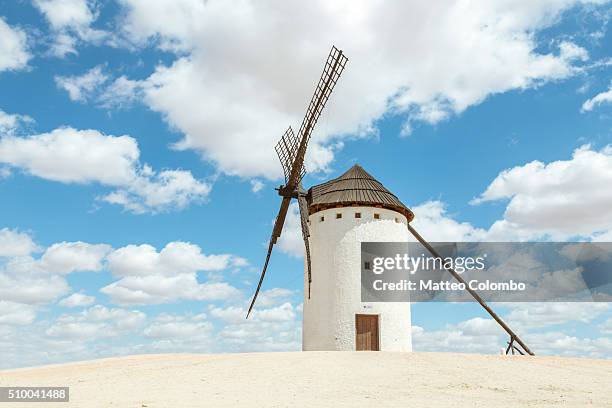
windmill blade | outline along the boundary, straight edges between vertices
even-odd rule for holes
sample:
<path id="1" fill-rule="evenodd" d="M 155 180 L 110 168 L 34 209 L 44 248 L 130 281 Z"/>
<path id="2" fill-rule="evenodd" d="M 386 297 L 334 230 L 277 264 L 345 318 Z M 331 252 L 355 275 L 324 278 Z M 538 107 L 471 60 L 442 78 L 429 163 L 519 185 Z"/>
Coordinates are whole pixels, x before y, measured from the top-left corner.
<path id="1" fill-rule="evenodd" d="M 309 242 L 309 236 L 310 236 L 308 224 L 308 208 L 307 204 L 306 199 L 302 194 L 298 198 L 302 231 L 302 235 L 304 240 L 305 248 L 305 258 L 307 267 L 308 281 L 308 297 L 310 300 L 310 291 L 312 279 L 311 268 L 311 264 Z M 301 182 L 300 185 L 301 188 Z"/>
<path id="2" fill-rule="evenodd" d="M 248 310 L 246 318 L 248 318 L 252 310 L 262 285 L 270 258 L 272 251 L 273 247 L 281 233 L 288 210 L 291 198 L 289 197 L 284 197 L 281 203 L 278 215 L 277 215 L 273 229 L 272 235 L 270 239 L 269 246 L 264 265 L 256 290 Z"/>
<path id="3" fill-rule="evenodd" d="M 298 139 L 290 126 L 276 145 L 275 148 L 284 172 L 285 182 L 286 184 L 290 177 L 291 171 L 299 145 Z M 305 173 L 305 169 L 302 165 L 301 178 Z"/>
<path id="4" fill-rule="evenodd" d="M 297 138 L 299 143 L 287 182 L 287 187 L 292 190 L 296 187 L 303 176 L 302 171 L 307 145 L 313 130 L 340 76 L 343 71 L 348 59 L 342 51 L 333 46 L 330 52 L 314 94 L 308 107 L 307 112 L 299 129 Z"/>

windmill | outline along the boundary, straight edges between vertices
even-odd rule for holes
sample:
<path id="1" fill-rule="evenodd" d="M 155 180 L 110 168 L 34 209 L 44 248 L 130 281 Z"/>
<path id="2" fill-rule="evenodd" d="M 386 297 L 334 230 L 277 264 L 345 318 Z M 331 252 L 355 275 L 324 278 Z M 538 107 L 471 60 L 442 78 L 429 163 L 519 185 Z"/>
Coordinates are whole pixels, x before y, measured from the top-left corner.
<path id="1" fill-rule="evenodd" d="M 400 200 L 358 165 L 337 178 L 304 191 L 301 181 L 305 173 L 304 162 L 307 146 L 315 126 L 348 60 L 342 51 L 333 46 L 329 54 L 319 81 L 297 135 L 289 127 L 275 147 L 284 172 L 285 184 L 276 189 L 282 198 L 280 208 L 275 220 L 263 269 L 247 313 L 248 318 L 259 294 L 267 269 L 273 248 L 281 234 L 291 200 L 295 198 L 298 202 L 305 252 L 305 287 L 303 349 L 362 349 L 379 350 L 382 344 L 388 349 L 411 350 L 411 339 L 405 337 L 410 330 L 410 317 L 406 318 L 399 316 L 405 313 L 396 306 L 390 306 L 380 312 L 393 329 L 379 328 L 378 314 L 372 312 L 355 314 L 355 328 L 349 328 L 350 320 L 361 303 L 353 291 L 341 290 L 346 299 L 334 303 L 334 294 L 326 294 L 328 301 L 318 299 L 311 304 L 312 269 L 311 248 L 311 222 L 315 213 L 319 215 L 318 222 L 313 225 L 319 232 L 319 241 L 325 241 L 321 236 L 333 235 L 338 236 L 337 231 L 345 232 L 364 223 L 366 214 L 374 220 L 394 219 L 395 223 L 389 224 L 381 223 L 380 236 L 387 239 L 396 230 L 405 224 L 411 234 L 436 258 L 444 259 L 410 224 L 415 215 Z M 465 281 L 456 271 L 443 262 L 448 272 L 457 280 L 465 285 L 468 292 L 506 332 L 510 337 L 506 353 L 534 354 L 514 332 Z M 323 327 L 318 323 L 308 323 L 305 321 L 321 320 L 321 313 L 329 314 L 336 307 L 337 320 Z M 326 214 L 340 220 L 348 208 L 355 217 L 336 224 L 324 224 Z M 346 278 L 360 268 L 349 267 L 344 273 L 343 282 L 335 285 L 352 285 L 358 278 L 354 276 Z M 319 251 L 323 252 L 338 244 L 338 238 L 333 242 L 314 242 Z M 325 270 L 331 267 L 322 258 L 330 258 L 319 255 L 316 259 Z M 395 343 L 408 342 L 409 346 L 394 344 L 390 338 L 394 338 Z M 330 279 L 326 274 L 321 274 L 320 279 Z M 346 310 L 351 302 L 354 310 Z M 346 339 L 355 334 L 355 341 Z M 314 310 L 307 313 L 307 308 Z"/>

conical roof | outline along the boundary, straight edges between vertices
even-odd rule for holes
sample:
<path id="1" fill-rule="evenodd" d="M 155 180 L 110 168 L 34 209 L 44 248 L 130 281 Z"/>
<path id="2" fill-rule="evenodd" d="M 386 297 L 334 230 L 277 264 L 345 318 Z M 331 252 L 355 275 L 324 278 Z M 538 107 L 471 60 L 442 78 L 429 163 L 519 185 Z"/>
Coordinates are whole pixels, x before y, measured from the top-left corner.
<path id="1" fill-rule="evenodd" d="M 415 217 L 412 211 L 407 207 L 393 194 L 359 165 L 355 165 L 346 172 L 340 176 L 327 182 L 314 186 L 309 189 L 307 198 L 310 214 L 329 208 L 351 206 L 369 206 L 385 208 L 396 211 L 405 215 L 409 222 Z"/>

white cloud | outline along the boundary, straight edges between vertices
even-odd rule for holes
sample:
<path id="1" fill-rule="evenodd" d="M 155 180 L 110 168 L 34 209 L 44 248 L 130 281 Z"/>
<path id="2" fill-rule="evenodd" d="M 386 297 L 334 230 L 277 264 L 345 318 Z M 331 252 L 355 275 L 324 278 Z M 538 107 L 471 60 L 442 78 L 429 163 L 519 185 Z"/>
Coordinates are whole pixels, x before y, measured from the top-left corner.
<path id="1" fill-rule="evenodd" d="M 251 181 L 250 179 L 251 188 L 252 192 L 256 193 L 262 190 L 264 186 L 264 183 L 260 180 L 256 179 L 252 179 Z"/>
<path id="2" fill-rule="evenodd" d="M 29 234 L 15 230 L 11 230 L 7 228 L 2 228 L 0 231 L 0 257 L 11 257 L 26 256 L 40 249 L 36 245 Z"/>
<path id="3" fill-rule="evenodd" d="M 203 320 L 201 316 L 187 318 L 182 316 L 162 315 L 159 319 L 144 330 L 144 335 L 148 337 L 159 339 L 159 338 L 170 339 L 181 339 L 199 337 L 211 337 L 213 333 L 213 327 L 211 323 Z"/>
<path id="4" fill-rule="evenodd" d="M 260 309 L 256 312 L 257 320 L 266 322 L 277 322 L 292 321 L 296 319 L 296 315 L 294 307 L 288 302 L 286 302 L 276 307 Z"/>
<path id="5" fill-rule="evenodd" d="M 258 297 L 257 301 L 257 305 L 263 308 L 277 305 L 279 303 L 285 303 L 294 293 L 294 291 L 284 288 L 274 288 L 262 291 Z"/>
<path id="6" fill-rule="evenodd" d="M 158 252 L 150 245 L 129 245 L 111 252 L 111 246 L 104 244 L 90 244 L 82 242 L 61 242 L 49 246 L 37 260 L 29 254 L 39 249 L 27 234 L 5 228 L 0 230 L 0 246 L 3 251 L 0 255 L 8 258 L 0 269 L 0 299 L 29 304 L 44 304 L 52 302 L 70 291 L 65 275 L 80 271 L 96 272 L 107 268 L 118 280 L 102 288 L 101 292 L 107 294 L 115 303 L 138 304 L 150 304 L 170 302 L 182 299 L 207 300 L 222 300 L 236 298 L 240 292 L 228 283 L 211 279 L 203 283 L 199 282 L 198 272 L 210 272 L 243 267 L 248 264 L 245 259 L 228 254 L 216 255 L 204 255 L 198 246 L 183 242 L 171 242 Z M 75 293 L 60 301 L 60 305 L 68 307 L 85 306 L 96 299 L 79 293 Z M 282 298 L 283 292 L 275 293 L 269 292 L 270 303 Z"/>
<path id="7" fill-rule="evenodd" d="M 108 108 L 118 108 L 129 107 L 142 97 L 141 92 L 140 83 L 137 81 L 131 80 L 124 76 L 121 76 L 116 79 L 107 87 L 101 91 L 97 98 L 98 103 L 103 107 Z"/>
<path id="8" fill-rule="evenodd" d="M 612 335 L 612 318 L 610 318 L 600 325 L 599 324 L 599 329 L 602 334 Z"/>
<path id="9" fill-rule="evenodd" d="M 510 306 L 512 310 L 507 316 L 508 322 L 512 325 L 528 328 L 539 328 L 567 323 L 568 322 L 577 321 L 587 323 L 595 319 L 603 313 L 609 310 L 610 306 L 606 303 L 586 302 L 551 302 L 549 303 L 527 303 L 505 304 L 506 307 Z"/>
<path id="10" fill-rule="evenodd" d="M 240 5 L 189 0 L 173 1 L 121 0 L 126 12 L 123 26 L 129 39 L 142 43 L 152 39 L 161 49 L 176 52 L 179 57 L 171 66 L 158 66 L 155 73 L 141 83 L 145 103 L 185 134 L 177 148 L 196 150 L 226 173 L 249 177 L 278 178 L 281 172 L 272 147 L 288 125 L 299 126 L 332 40 L 346 52 L 351 60 L 313 137 L 313 147 L 325 155 L 309 156 L 309 170 L 323 169 L 333 157 L 331 136 L 362 135 L 373 132 L 373 122 L 387 113 L 408 115 L 407 126 L 416 121 L 435 123 L 481 102 L 491 95 L 514 89 L 524 89 L 573 75 L 578 64 L 588 58 L 585 50 L 567 41 L 559 42 L 557 48 L 548 53 L 537 51 L 536 34 L 557 21 L 562 12 L 579 3 L 575 1 L 546 2 L 516 1 L 510 6 L 497 2 L 460 3 L 445 1 L 427 5 L 399 1 L 382 4 L 371 2 L 333 3 L 323 2 L 245 3 Z"/>
<path id="11" fill-rule="evenodd" d="M 589 60 L 589 56 L 587 50 L 571 42 L 567 41 L 563 41 L 559 44 L 560 56 L 564 59 L 570 61 L 574 60 L 585 61 Z"/>
<path id="12" fill-rule="evenodd" d="M 27 268 L 21 269 L 21 274 L 18 274 L 0 270 L 0 298 L 4 300 L 29 304 L 44 304 L 52 302 L 69 292 L 69 287 L 66 281 L 63 277 L 55 275 L 45 275 L 34 271 L 30 272 Z M 32 263 L 26 262 L 24 267 Z"/>
<path id="13" fill-rule="evenodd" d="M 107 37 L 109 34 L 101 30 L 91 28 L 91 24 L 97 19 L 98 15 L 94 1 L 82 0 L 33 0 L 34 6 L 44 15 L 52 30 L 54 38 L 50 51 L 54 56 L 63 57 L 68 54 L 77 54 L 76 45 L 80 41 L 99 43 Z"/>
<path id="14" fill-rule="evenodd" d="M 485 319 L 477 317 L 455 324 L 451 324 L 442 329 L 434 330 L 427 330 L 419 326 L 412 326 L 413 344 L 416 351 L 434 351 L 475 352 L 489 354 L 498 354 L 507 347 L 508 335 L 491 319 Z M 529 332 L 522 328 L 519 335 L 526 344 L 538 355 L 549 355 L 582 356 L 597 358 L 609 358 L 612 354 L 612 340 L 608 337 L 577 337 L 559 331 Z"/>
<path id="15" fill-rule="evenodd" d="M 612 190 L 603 187 L 612 184 L 612 145 L 597 150 L 586 145 L 575 150 L 571 159 L 546 163 L 535 161 L 502 171 L 479 197 L 472 200 L 470 204 L 479 205 L 492 201 L 509 200 L 503 217 L 487 228 L 479 228 L 467 222 L 459 222 L 453 214 L 448 214 L 446 204 L 440 201 L 428 201 L 412 208 L 416 216 L 412 224 L 428 241 L 510 241 L 583 239 L 604 242 L 612 240 Z"/>
<path id="16" fill-rule="evenodd" d="M 162 313 L 149 325 L 145 328 L 143 334 L 150 340 L 150 344 L 146 347 L 156 352 L 165 351 L 175 352 L 179 351 L 204 352 L 211 352 L 216 343 L 215 339 L 216 335 L 214 327 L 211 322 L 207 321 L 205 314 L 193 315 L 177 315 Z"/>
<path id="17" fill-rule="evenodd" d="M 77 48 L 78 39 L 70 34 L 62 33 L 58 33 L 54 36 L 52 45 L 50 46 L 49 53 L 54 56 L 61 58 L 69 54 L 78 55 Z"/>
<path id="18" fill-rule="evenodd" d="M 289 301 L 282 304 L 266 308 L 265 306 L 270 306 L 270 302 L 265 305 L 261 304 L 259 308 L 255 308 L 247 321 L 246 316 L 247 310 L 241 307 L 231 306 L 225 308 L 211 307 L 209 311 L 210 316 L 230 323 L 237 324 L 252 322 L 284 322 L 297 320 L 296 309 Z"/>
<path id="19" fill-rule="evenodd" d="M 466 222 L 459 222 L 450 217 L 447 213 L 446 206 L 443 202 L 437 200 L 435 201 L 428 201 L 412 208 L 415 214 L 415 218 L 411 225 L 422 234 L 425 239 L 432 242 L 444 242 L 481 241 L 485 236 L 487 231 L 474 227 Z"/>
<path id="20" fill-rule="evenodd" d="M 27 42 L 27 36 L 23 30 L 9 26 L 1 16 L 0 18 L 0 71 L 11 70 L 17 70 L 25 68 L 31 56 L 28 49 Z"/>
<path id="21" fill-rule="evenodd" d="M 29 116 L 16 114 L 9 114 L 5 112 L 0 109 L 0 136 L 5 135 L 9 135 L 13 134 L 25 125 L 34 121 Z"/>
<path id="22" fill-rule="evenodd" d="M 545 332 L 543 333 L 532 333 L 527 335 L 525 340 L 533 349 L 538 351 L 538 354 L 550 354 L 566 356 L 584 356 L 594 358 L 609 358 L 612 352 L 612 341 L 609 336 L 603 337 L 593 338 L 572 336 L 562 332 Z"/>
<path id="23" fill-rule="evenodd" d="M 212 187 L 208 183 L 195 179 L 189 170 L 164 170 L 156 173 L 146 164 L 142 165 L 139 161 L 140 152 L 136 140 L 128 135 L 118 136 L 106 135 L 94 130 L 78 130 L 71 128 L 59 128 L 50 132 L 27 137 L 7 136 L 0 138 L 0 162 L 22 169 L 35 176 L 50 180 L 68 183 L 96 183 L 117 188 L 116 190 L 99 198 L 103 201 L 123 206 L 127 210 L 137 213 L 165 211 L 184 208 L 192 202 L 199 202 L 206 198 Z"/>
<path id="24" fill-rule="evenodd" d="M 131 245 L 117 249 L 108 256 L 109 269 L 117 276 L 143 276 L 154 274 L 172 276 L 176 274 L 190 273 L 200 270 L 210 271 L 215 270 L 222 270 L 230 266 L 232 259 L 231 255 L 203 255 L 201 249 L 196 245 L 184 242 L 170 242 L 159 252 L 151 245 Z"/>
<path id="25" fill-rule="evenodd" d="M 255 308 L 249 319 L 245 319 L 246 309 L 234 306 L 224 308 L 210 307 L 208 311 L 211 317 L 227 323 L 217 333 L 224 350 L 237 351 L 282 351 L 299 350 L 301 346 L 301 322 L 299 314 L 299 308 L 294 306 L 289 301 L 276 306 L 265 308 Z"/>
<path id="26" fill-rule="evenodd" d="M 103 201 L 124 206 L 124 208 L 135 213 L 155 212 L 186 208 L 191 202 L 200 202 L 206 199 L 211 190 L 211 186 L 206 182 L 195 179 L 190 171 L 182 170 L 163 170 L 156 174 L 148 171 L 146 166 L 145 170 L 128 185 L 100 198 Z"/>
<path id="27" fill-rule="evenodd" d="M 103 268 L 102 260 L 111 249 L 110 245 L 100 244 L 94 245 L 82 242 L 63 242 L 54 244 L 47 248 L 40 260 L 41 268 L 45 269 L 47 272 L 65 275 L 78 271 L 99 271 Z"/>
<path id="28" fill-rule="evenodd" d="M 94 21 L 94 15 L 90 9 L 86 0 L 35 0 L 34 4 L 45 16 L 52 27 L 56 29 L 62 29 L 68 27 L 78 27 L 87 26 Z"/>
<path id="29" fill-rule="evenodd" d="M 7 262 L 0 269 L 0 299 L 29 304 L 44 304 L 52 302 L 69 292 L 69 286 L 64 276 L 77 271 L 98 271 L 102 269 L 102 259 L 110 249 L 110 246 L 101 244 L 95 245 L 79 242 L 64 242 L 55 244 L 46 249 L 42 256 L 37 260 L 28 254 L 38 249 L 26 234 L 13 232 L 3 228 L 1 237 L 7 244 L 5 255 L 9 257 Z"/>
<path id="30" fill-rule="evenodd" d="M 70 99 L 73 101 L 79 101 L 83 102 L 90 98 L 93 94 L 96 91 L 108 80 L 108 76 L 103 72 L 101 66 L 96 66 L 80 76 L 71 76 L 67 77 L 61 76 L 56 76 L 55 81 L 57 86 L 67 91 Z"/>
<path id="31" fill-rule="evenodd" d="M 0 141 L 0 161 L 13 166 L 25 169 L 32 175 L 55 181 L 65 182 L 88 183 L 96 181 L 104 184 L 115 185 L 125 184 L 135 177 L 135 166 L 140 154 L 136 140 L 128 136 L 107 136 L 95 130 L 78 130 L 71 128 L 58 128 L 49 133 L 45 133 L 28 137 L 3 137 Z"/>
<path id="32" fill-rule="evenodd" d="M 81 293 L 73 293 L 73 294 L 61 300 L 61 301 L 57 303 L 61 306 L 72 308 L 77 307 L 84 307 L 89 306 L 95 303 L 95 297 L 86 295 Z"/>
<path id="33" fill-rule="evenodd" d="M 201 271 L 218 271 L 237 265 L 242 265 L 244 260 L 230 255 L 203 255 L 199 246 L 183 242 L 171 242 L 158 252 L 150 245 L 132 245 L 117 249 L 107 257 L 109 269 L 113 275 L 121 279 L 101 289 L 101 292 L 111 297 L 113 302 L 123 304 L 152 304 L 172 302 L 182 299 L 211 300 L 218 300 L 236 297 L 240 293 L 237 289 L 225 282 L 211 282 L 199 283 L 197 273 Z"/>
<path id="34" fill-rule="evenodd" d="M 581 112 L 588 112 L 601 105 L 612 102 L 612 85 L 608 90 L 600 93 L 590 99 L 586 100 L 583 104 L 581 108 Z"/>
<path id="35" fill-rule="evenodd" d="M 109 308 L 99 305 L 97 305 L 76 314 L 63 314 L 45 332 L 47 336 L 64 339 L 91 340 L 104 337 L 113 337 L 134 331 L 143 325 L 146 320 L 146 315 L 140 311 L 115 308 Z"/>
<path id="36" fill-rule="evenodd" d="M 412 326 L 413 346 L 416 351 L 447 351 L 462 352 L 483 353 L 488 354 L 495 353 L 499 353 L 500 348 L 504 345 L 504 340 L 505 332 L 494 320 L 477 317 L 455 324 L 449 324 L 444 329 L 434 330 L 425 330 L 419 326 Z"/>
<path id="37" fill-rule="evenodd" d="M 504 214 L 504 219 L 496 222 L 489 231 L 489 236 L 500 236 L 526 238 L 549 235 L 554 239 L 566 239 L 573 236 L 582 235 L 588 236 L 612 229 L 612 190 L 603 186 L 612 185 L 612 145 L 597 151 L 586 145 L 575 150 L 571 159 L 544 163 L 536 161 L 502 171 L 479 197 L 473 200 L 474 204 L 505 199 L 510 199 Z"/>
<path id="38" fill-rule="evenodd" d="M 29 305 L 25 304 L 2 300 L 0 300 L 0 325 L 30 325 L 35 319 L 36 315 L 35 308 Z"/>
<path id="39" fill-rule="evenodd" d="M 236 324 L 242 323 L 245 319 L 246 315 L 246 311 L 243 307 L 231 306 L 223 308 L 217 307 L 211 307 L 208 312 L 212 318 L 223 320 L 223 321 Z"/>

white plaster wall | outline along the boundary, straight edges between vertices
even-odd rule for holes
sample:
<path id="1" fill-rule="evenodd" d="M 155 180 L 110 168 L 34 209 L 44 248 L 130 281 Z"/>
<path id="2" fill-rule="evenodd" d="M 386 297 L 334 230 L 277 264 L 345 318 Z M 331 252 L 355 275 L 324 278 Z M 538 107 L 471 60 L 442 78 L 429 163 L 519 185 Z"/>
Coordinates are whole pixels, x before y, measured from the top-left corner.
<path id="1" fill-rule="evenodd" d="M 310 241 L 312 272 L 311 298 L 308 300 L 308 284 L 306 272 L 304 283 L 303 350 L 355 350 L 355 314 L 379 314 L 379 339 L 380 349 L 386 351 L 412 351 L 411 331 L 410 303 L 361 303 L 361 282 L 360 273 L 361 251 L 360 242 L 407 242 L 409 233 L 406 228 L 406 218 L 401 214 L 390 210 L 371 207 L 344 207 L 320 211 L 310 216 Z M 361 218 L 355 218 L 355 212 L 361 212 Z M 374 219 L 375 212 L 381 215 L 379 220 Z M 336 219 L 336 213 L 342 213 L 342 218 Z"/>

